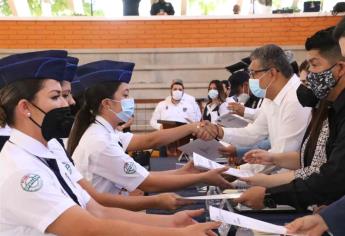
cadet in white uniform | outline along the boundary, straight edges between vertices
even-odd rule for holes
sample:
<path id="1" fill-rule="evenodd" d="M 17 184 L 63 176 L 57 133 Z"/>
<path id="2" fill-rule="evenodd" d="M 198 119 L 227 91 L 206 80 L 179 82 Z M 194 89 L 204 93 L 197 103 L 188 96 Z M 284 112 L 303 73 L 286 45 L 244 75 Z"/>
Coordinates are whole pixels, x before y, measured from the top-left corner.
<path id="1" fill-rule="evenodd" d="M 208 230 L 219 225 L 212 223 L 195 225 L 185 228 L 184 227 L 192 222 L 191 217 L 200 214 L 200 211 L 186 212 L 177 216 L 157 216 L 141 214 L 118 209 L 108 209 L 99 205 L 78 185 L 77 181 L 81 179 L 79 172 L 69 163 L 64 150 L 54 138 L 63 138 L 73 124 L 73 119 L 69 115 L 69 110 L 61 95 L 61 87 L 58 81 L 62 80 L 67 60 L 63 58 L 36 58 L 22 61 L 0 67 L 0 121 L 1 125 L 8 124 L 12 129 L 10 139 L 5 145 L 0 155 L 0 235 L 8 236 L 23 235 L 36 236 L 48 234 L 53 235 L 121 235 L 124 231 L 128 235 L 188 235 L 192 233 L 198 235 L 205 235 Z M 162 227 L 182 227 L 178 229 L 174 228 L 167 230 Z M 160 227 L 154 227 L 149 225 L 156 225 Z M 135 222 L 140 224 L 134 224 L 129 222 Z"/>
<path id="2" fill-rule="evenodd" d="M 197 124 L 189 124 L 172 129 L 162 130 L 142 135 L 128 133 L 124 134 L 115 130 L 119 122 L 126 122 L 134 113 L 134 100 L 128 98 L 129 90 L 128 83 L 131 78 L 131 71 L 134 67 L 133 63 L 128 63 L 128 70 L 117 70 L 117 62 L 109 61 L 98 61 L 78 67 L 77 77 L 86 89 L 84 96 L 85 101 L 77 116 L 76 121 L 69 138 L 68 150 L 80 171 L 95 187 L 99 191 L 104 191 L 112 193 L 121 193 L 139 188 L 144 191 L 155 192 L 177 190 L 200 182 L 225 187 L 230 185 L 219 174 L 225 170 L 220 169 L 201 173 L 194 168 L 190 163 L 183 168 L 178 170 L 149 173 L 124 152 L 150 148 L 169 143 L 193 133 L 201 137 L 205 135 L 203 129 Z"/>
<path id="3" fill-rule="evenodd" d="M 178 121 L 184 123 L 198 122 L 201 118 L 201 114 L 200 109 L 198 105 L 195 100 L 195 98 L 189 95 L 184 93 L 184 86 L 182 80 L 177 79 L 172 81 L 171 88 L 171 95 L 164 100 L 158 103 L 153 113 L 151 118 L 150 123 L 153 128 L 157 130 L 161 129 L 161 124 L 157 123 L 158 120 Z"/>

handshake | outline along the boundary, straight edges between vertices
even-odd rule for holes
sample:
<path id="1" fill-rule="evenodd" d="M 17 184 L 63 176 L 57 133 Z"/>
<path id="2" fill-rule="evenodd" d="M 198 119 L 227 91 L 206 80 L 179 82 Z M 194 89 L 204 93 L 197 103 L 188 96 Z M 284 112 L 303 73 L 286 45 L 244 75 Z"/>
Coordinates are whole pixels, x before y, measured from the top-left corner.
<path id="1" fill-rule="evenodd" d="M 222 127 L 219 126 L 215 124 L 213 124 L 208 121 L 203 121 L 190 124 L 190 125 L 194 126 L 192 128 L 193 131 L 192 134 L 198 138 L 203 140 L 222 139 L 224 134 Z"/>

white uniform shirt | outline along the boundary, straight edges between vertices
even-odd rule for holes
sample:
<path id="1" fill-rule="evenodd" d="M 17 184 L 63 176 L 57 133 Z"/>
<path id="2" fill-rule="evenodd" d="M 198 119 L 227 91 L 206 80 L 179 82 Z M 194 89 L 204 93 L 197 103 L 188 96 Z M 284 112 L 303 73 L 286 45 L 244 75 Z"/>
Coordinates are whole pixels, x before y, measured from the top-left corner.
<path id="1" fill-rule="evenodd" d="M 92 182 L 93 186 L 100 192 L 105 192 L 118 194 L 125 190 L 130 192 L 134 190 L 145 180 L 149 173 L 146 169 L 136 162 L 127 154 L 125 152 L 133 136 L 131 133 L 123 133 L 113 129 L 111 125 L 105 119 L 97 115 L 95 123 L 91 124 L 87 130 L 86 130 L 72 156 L 76 166 L 85 178 Z"/>
<path id="2" fill-rule="evenodd" d="M 11 129 L 7 124 L 4 128 L 0 128 L 0 136 L 10 136 L 11 130 Z"/>
<path id="3" fill-rule="evenodd" d="M 263 99 L 260 99 L 258 104 L 257 108 L 255 108 L 245 107 L 243 117 L 251 121 L 254 121 L 258 115 Z M 230 112 L 231 112 L 227 107 L 229 103 L 237 103 L 234 96 L 230 97 L 228 97 L 225 102 L 221 104 L 220 111 L 220 116 L 221 116 Z"/>
<path id="4" fill-rule="evenodd" d="M 293 76 L 277 95 L 273 101 L 269 99 L 265 98 L 262 104 L 258 115 L 254 122 L 243 128 L 224 128 L 224 134 L 223 141 L 240 146 L 251 146 L 268 137 L 271 144 L 270 152 L 280 152 L 297 151 L 300 149 L 301 143 L 311 116 L 311 108 L 302 107 L 297 98 L 296 91 L 300 83 L 299 79 Z M 261 165 L 250 165 L 246 164 L 241 166 L 241 168 L 246 168 L 250 167 L 254 172 L 258 172 L 264 169 Z"/>
<path id="5" fill-rule="evenodd" d="M 189 95 L 184 94 L 182 98 L 179 103 L 173 104 L 171 100 L 171 96 L 169 96 L 163 101 L 159 102 L 154 111 L 150 122 L 151 126 L 155 129 L 160 129 L 161 124 L 157 123 L 158 120 L 179 121 L 177 122 L 189 123 L 189 121 L 196 122 L 200 121 L 201 117 L 201 112 L 198 105 L 194 99 Z"/>
<path id="6" fill-rule="evenodd" d="M 51 141 L 47 148 L 41 143 L 29 136 L 13 128 L 10 139 L 3 148 L 0 155 L 0 236 L 39 236 L 43 235 L 48 226 L 52 223 L 65 211 L 76 204 L 62 187 L 54 173 L 50 169 L 44 162 L 43 158 L 56 159 L 61 174 L 66 182 L 77 197 L 81 207 L 85 208 L 91 197 L 81 188 L 77 182 L 81 179 L 81 175 L 69 162 L 60 144 L 56 141 Z M 50 145 L 55 146 L 50 149 Z"/>

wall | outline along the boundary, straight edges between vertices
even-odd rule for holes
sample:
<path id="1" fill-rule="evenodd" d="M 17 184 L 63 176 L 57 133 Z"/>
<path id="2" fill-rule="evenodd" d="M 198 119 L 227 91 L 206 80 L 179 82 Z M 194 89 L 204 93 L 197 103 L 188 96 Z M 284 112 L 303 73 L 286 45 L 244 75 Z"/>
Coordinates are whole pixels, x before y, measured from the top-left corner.
<path id="1" fill-rule="evenodd" d="M 166 17 L 166 21 L 157 17 L 140 20 L 136 18 L 124 18 L 128 20 L 105 20 L 105 18 L 93 18 L 75 17 L 68 20 L 61 18 L 54 18 L 50 20 L 40 19 L 32 20 L 32 18 L 22 19 L 0 18 L 0 48 L 14 49 L 63 48 L 73 49 L 88 48 L 168 48 L 199 47 L 222 47 L 255 46 L 274 42 L 280 45 L 302 45 L 307 37 L 317 30 L 336 24 L 340 18 L 326 15 L 319 16 L 314 14 L 308 15 L 304 14 L 297 17 L 293 15 L 269 16 L 272 18 L 249 18 L 245 17 L 235 18 L 200 18 Z"/>

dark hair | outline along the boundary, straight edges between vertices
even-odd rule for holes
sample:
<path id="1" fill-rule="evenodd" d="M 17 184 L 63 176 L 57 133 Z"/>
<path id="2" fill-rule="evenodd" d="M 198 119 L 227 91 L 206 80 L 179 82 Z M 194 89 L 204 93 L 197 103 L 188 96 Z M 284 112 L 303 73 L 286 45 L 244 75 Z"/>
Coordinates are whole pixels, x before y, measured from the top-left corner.
<path id="1" fill-rule="evenodd" d="M 220 82 L 224 85 L 226 85 L 224 86 L 228 89 L 230 89 L 230 84 L 229 80 L 223 80 Z"/>
<path id="2" fill-rule="evenodd" d="M 226 97 L 226 95 L 222 86 L 222 85 L 221 81 L 217 80 L 214 80 L 210 81 L 210 82 L 208 86 L 208 90 L 209 89 L 211 84 L 215 84 L 216 86 L 216 88 L 218 92 L 218 99 L 223 103 L 225 101 Z M 207 104 L 211 103 L 211 101 L 209 98 L 209 102 Z"/>
<path id="3" fill-rule="evenodd" d="M 299 69 L 299 73 L 301 73 L 303 71 L 308 71 L 309 67 L 309 64 L 307 60 L 305 60 L 300 64 Z"/>
<path id="4" fill-rule="evenodd" d="M 263 68 L 261 69 L 271 68 L 275 68 L 282 73 L 285 78 L 290 79 L 293 73 L 291 65 L 290 65 L 286 55 L 283 50 L 278 46 L 273 44 L 269 44 L 264 46 L 263 46 L 254 50 L 251 54 L 251 59 L 252 61 L 256 59 L 259 60 L 260 63 Z"/>
<path id="5" fill-rule="evenodd" d="M 21 99 L 25 99 L 31 102 L 34 100 L 37 93 L 43 87 L 44 79 L 27 79 L 25 80 L 17 81 L 5 86 L 5 87 L 1 88 L 0 93 L 0 126 L 4 128 L 7 123 L 10 127 L 14 125 L 14 114 L 15 108 Z"/>
<path id="6" fill-rule="evenodd" d="M 314 155 L 320 133 L 322 129 L 324 121 L 327 119 L 328 115 L 328 111 L 327 111 L 329 104 L 329 102 L 325 100 L 321 100 L 318 108 L 313 108 L 312 114 L 312 118 L 308 126 L 305 134 L 303 140 L 302 145 L 308 136 L 309 138 L 305 147 L 304 158 L 305 156 L 305 161 L 307 161 L 307 165 L 306 166 L 310 165 Z"/>
<path id="7" fill-rule="evenodd" d="M 243 86 L 245 82 L 248 82 L 250 77 L 249 73 L 245 71 L 239 71 L 232 73 L 232 74 L 229 78 L 229 82 L 231 85 L 231 90 L 229 96 L 230 97 L 236 95 L 240 93 L 240 89 L 242 85 Z"/>
<path id="8" fill-rule="evenodd" d="M 314 50 L 318 50 L 321 56 L 333 62 L 339 60 L 341 57 L 342 59 L 341 50 L 338 42 L 334 39 L 333 34 L 334 27 L 329 27 L 329 28 L 321 30 L 317 32 L 306 40 L 305 44 L 305 48 L 307 51 Z"/>
<path id="9" fill-rule="evenodd" d="M 67 152 L 72 155 L 80 140 L 82 136 L 87 129 L 90 125 L 90 124 L 94 122 L 96 117 L 99 113 L 102 100 L 107 98 L 112 99 L 114 94 L 117 90 L 121 83 L 122 82 L 104 82 L 87 89 L 84 93 L 83 99 L 84 101 L 81 107 L 76 116 L 75 121 L 68 140 Z"/>
<path id="10" fill-rule="evenodd" d="M 342 37 L 345 37 L 345 17 L 343 17 L 338 23 L 335 28 L 333 32 L 333 35 L 336 41 L 340 41 L 338 40 Z"/>
<path id="11" fill-rule="evenodd" d="M 295 61 L 294 61 L 290 63 L 291 67 L 292 67 L 293 73 L 299 76 L 299 70 L 298 63 Z"/>

